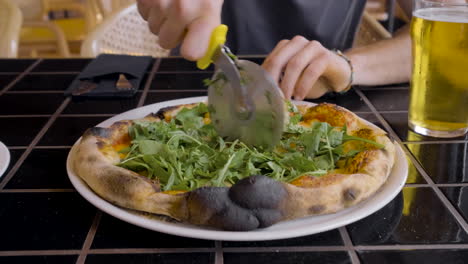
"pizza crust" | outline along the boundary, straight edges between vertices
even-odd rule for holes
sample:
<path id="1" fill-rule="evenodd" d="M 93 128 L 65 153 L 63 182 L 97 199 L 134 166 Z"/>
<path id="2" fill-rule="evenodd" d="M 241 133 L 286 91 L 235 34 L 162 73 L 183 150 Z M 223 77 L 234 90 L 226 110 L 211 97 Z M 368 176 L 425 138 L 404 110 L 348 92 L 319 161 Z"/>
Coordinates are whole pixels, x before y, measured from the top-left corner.
<path id="1" fill-rule="evenodd" d="M 302 109 L 306 122 L 321 121 L 329 122 L 334 126 L 342 126 L 346 124 L 349 134 L 364 133 L 366 137 L 384 145 L 384 149 L 369 149 L 360 153 L 346 165 L 320 177 L 304 176 L 291 183 L 279 182 L 265 176 L 258 175 L 245 178 L 231 187 L 204 187 L 188 192 L 177 193 L 173 192 L 162 192 L 158 183 L 129 170 L 113 165 L 120 161 L 119 154 L 111 146 L 118 144 L 128 144 L 128 128 L 133 121 L 119 121 L 108 128 L 91 128 L 83 136 L 79 143 L 72 148 L 70 156 L 73 171 L 85 181 L 91 189 L 104 199 L 121 207 L 157 214 L 165 215 L 182 222 L 230 230 L 244 231 L 269 226 L 280 221 L 313 215 L 333 213 L 354 205 L 369 198 L 381 188 L 390 173 L 395 160 L 395 146 L 380 128 L 368 125 L 353 113 L 343 108 L 330 104 L 321 104 L 315 107 Z M 155 121 L 162 119 L 169 119 L 184 107 L 192 107 L 196 104 L 166 108 L 144 119 Z"/>

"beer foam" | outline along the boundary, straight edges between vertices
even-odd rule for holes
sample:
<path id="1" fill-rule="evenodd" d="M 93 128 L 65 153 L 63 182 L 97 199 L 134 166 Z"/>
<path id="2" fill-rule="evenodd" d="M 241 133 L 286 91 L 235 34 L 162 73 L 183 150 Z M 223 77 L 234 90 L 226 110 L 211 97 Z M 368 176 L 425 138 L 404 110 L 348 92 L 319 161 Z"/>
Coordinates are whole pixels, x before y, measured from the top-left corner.
<path id="1" fill-rule="evenodd" d="M 468 7 L 455 7 L 453 8 L 426 8 L 417 10 L 413 12 L 413 16 L 428 20 L 437 21 L 447 22 L 462 23 L 468 23 Z"/>

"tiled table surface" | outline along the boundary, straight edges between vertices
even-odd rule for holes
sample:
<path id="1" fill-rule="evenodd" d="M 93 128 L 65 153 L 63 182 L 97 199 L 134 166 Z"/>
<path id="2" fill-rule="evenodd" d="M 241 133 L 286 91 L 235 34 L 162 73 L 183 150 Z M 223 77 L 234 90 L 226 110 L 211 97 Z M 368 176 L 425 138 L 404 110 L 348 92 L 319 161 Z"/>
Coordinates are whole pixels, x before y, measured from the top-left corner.
<path id="1" fill-rule="evenodd" d="M 408 181 L 402 192 L 381 210 L 351 225 L 319 234 L 290 239 L 260 242 L 229 242 L 189 239 L 146 230 L 119 220 L 98 210 L 79 195 L 69 182 L 65 169 L 65 161 L 70 147 L 84 130 L 116 114 L 147 104 L 178 98 L 207 95 L 201 81 L 212 73 L 198 71 L 193 64 L 179 58 L 155 59 L 137 96 L 127 100 L 91 100 L 76 102 L 64 97 L 63 92 L 71 81 L 90 61 L 86 59 L 62 60 L 0 60 L 0 140 L 8 146 L 12 155 L 10 166 L 0 180 L 0 263 L 261 263 L 467 263 L 468 256 L 468 137 L 440 140 L 420 136 L 407 129 L 408 86 L 404 84 L 381 87 L 356 87 L 346 95 L 324 97 L 313 102 L 331 102 L 345 107 L 386 130 L 405 149 L 410 166 Z M 261 57 L 252 59 L 261 63 Z"/>

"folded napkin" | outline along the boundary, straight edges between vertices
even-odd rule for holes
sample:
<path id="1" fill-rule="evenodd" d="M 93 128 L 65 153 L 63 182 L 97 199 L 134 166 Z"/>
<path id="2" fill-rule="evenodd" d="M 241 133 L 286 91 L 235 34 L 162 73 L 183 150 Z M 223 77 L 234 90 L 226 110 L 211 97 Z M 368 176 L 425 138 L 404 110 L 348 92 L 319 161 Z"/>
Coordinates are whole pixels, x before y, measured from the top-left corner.
<path id="1" fill-rule="evenodd" d="M 102 54 L 87 65 L 83 71 L 73 81 L 65 92 L 65 96 L 82 97 L 131 97 L 135 95 L 140 86 L 141 82 L 150 63 L 153 57 L 147 56 L 137 56 L 106 54 Z"/>

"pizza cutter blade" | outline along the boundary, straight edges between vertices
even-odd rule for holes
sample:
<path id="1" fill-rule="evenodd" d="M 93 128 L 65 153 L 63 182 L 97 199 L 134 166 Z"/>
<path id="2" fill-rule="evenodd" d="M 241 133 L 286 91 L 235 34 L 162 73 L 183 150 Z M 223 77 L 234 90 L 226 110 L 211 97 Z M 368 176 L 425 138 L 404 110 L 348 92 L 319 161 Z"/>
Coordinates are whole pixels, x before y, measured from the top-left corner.
<path id="1" fill-rule="evenodd" d="M 224 45 L 227 29 L 226 25 L 220 25 L 213 33 L 208 54 L 208 59 L 205 63 L 198 61 L 197 65 L 204 70 L 211 62 L 215 64 L 216 69 L 208 89 L 208 104 L 212 122 L 219 135 L 230 140 L 239 140 L 250 146 L 271 148 L 278 143 L 284 130 L 286 114 L 283 94 L 274 80 L 258 65 L 248 60 L 237 60 Z M 216 40 L 216 36 L 221 36 L 221 40 Z"/>

